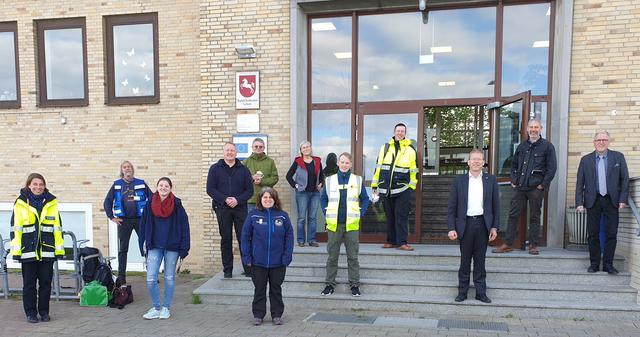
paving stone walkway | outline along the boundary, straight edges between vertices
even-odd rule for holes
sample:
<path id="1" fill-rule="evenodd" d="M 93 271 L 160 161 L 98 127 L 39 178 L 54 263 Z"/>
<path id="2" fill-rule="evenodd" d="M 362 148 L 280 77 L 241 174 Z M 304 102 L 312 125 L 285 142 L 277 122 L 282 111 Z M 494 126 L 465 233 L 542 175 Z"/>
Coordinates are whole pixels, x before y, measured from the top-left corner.
<path id="1" fill-rule="evenodd" d="M 131 276 L 127 278 L 133 285 L 135 301 L 122 310 L 107 308 L 92 308 L 80 307 L 77 301 L 51 301 L 51 322 L 34 324 L 26 323 L 20 298 L 0 299 L 0 336 L 44 336 L 145 336 L 177 336 L 181 337 L 204 336 L 227 337 L 231 336 L 256 337 L 296 336 L 303 337 L 371 337 L 382 336 L 389 337 L 456 336 L 502 336 L 559 337 L 575 336 L 586 337 L 640 337 L 640 318 L 636 321 L 588 321 L 577 318 L 573 320 L 531 319 L 524 317 L 504 317 L 500 318 L 478 317 L 425 317 L 409 312 L 381 312 L 349 310 L 319 313 L 308 307 L 285 307 L 284 326 L 274 326 L 268 316 L 263 326 L 253 327 L 250 303 L 245 306 L 232 305 L 192 304 L 191 291 L 207 279 L 190 275 L 180 275 L 172 309 L 172 317 L 167 320 L 144 321 L 141 316 L 150 306 L 144 276 Z M 504 323 L 509 331 L 491 330 L 438 328 L 437 320 L 456 320 L 481 323 Z M 315 313 L 333 317 L 329 314 L 340 314 L 345 316 L 375 318 L 374 322 L 364 319 L 357 323 L 331 323 L 329 319 L 320 322 L 309 319 Z M 11 286 L 17 286 L 14 278 Z"/>

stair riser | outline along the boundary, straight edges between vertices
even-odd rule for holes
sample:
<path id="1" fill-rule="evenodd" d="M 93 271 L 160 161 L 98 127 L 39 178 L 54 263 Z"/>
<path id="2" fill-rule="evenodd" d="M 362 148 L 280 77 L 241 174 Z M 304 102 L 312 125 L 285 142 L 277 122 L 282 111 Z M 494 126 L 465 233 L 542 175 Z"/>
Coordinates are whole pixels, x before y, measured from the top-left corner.
<path id="1" fill-rule="evenodd" d="M 628 285 L 630 281 L 629 276 L 611 276 L 602 274 L 592 275 L 541 274 L 531 273 L 505 272 L 495 273 L 487 272 L 487 282 L 516 283 L 559 284 L 566 283 L 569 277 L 572 284 L 587 285 Z M 400 274 L 403 280 L 438 281 L 453 281 L 457 280 L 457 271 L 435 271 L 413 270 L 408 269 L 400 271 L 396 270 L 360 268 L 360 277 L 363 279 L 388 279 L 397 278 Z M 293 267 L 289 266 L 286 271 L 287 275 L 294 276 L 325 277 L 326 271 L 324 267 Z M 338 271 L 338 278 L 346 279 L 348 275 L 346 267 L 340 267 Z"/>
<path id="2" fill-rule="evenodd" d="M 554 300 L 577 301 L 614 301 L 618 303 L 635 303 L 637 294 L 627 292 L 615 292 L 610 290 L 606 292 L 560 291 L 529 289 L 525 290 L 519 289 L 495 289 L 488 283 L 489 288 L 487 292 L 489 297 L 504 299 L 510 299 L 517 298 L 525 300 Z M 401 285 L 362 284 L 363 293 L 386 295 L 444 296 L 453 298 L 458 294 L 457 281 L 453 281 L 450 286 L 434 286 L 424 287 Z M 324 287 L 322 282 L 309 282 L 289 281 L 285 280 L 283 287 L 283 293 L 289 292 L 311 294 L 319 294 Z M 253 290 L 253 284 L 248 280 L 225 280 L 219 284 L 219 290 Z M 347 284 L 338 284 L 335 290 L 340 293 L 351 293 Z"/>
<path id="3" fill-rule="evenodd" d="M 587 269 L 589 265 L 589 259 L 567 258 L 557 259 L 529 257 L 494 257 L 490 255 L 486 259 L 486 265 L 488 268 L 493 267 L 515 267 L 533 270 L 540 269 L 549 269 L 547 268 L 574 270 Z M 393 255 L 359 254 L 359 261 L 361 264 L 394 265 L 451 265 L 457 266 L 460 262 L 460 256 L 417 256 L 410 253 Z M 294 255 L 294 262 L 300 264 L 308 262 L 321 263 L 326 263 L 327 254 L 302 254 L 298 253 Z M 346 255 L 342 253 L 338 262 L 346 264 Z"/>
<path id="4" fill-rule="evenodd" d="M 632 311 L 605 310 L 601 309 L 588 310 L 582 309 L 532 308 L 498 306 L 490 305 L 470 305 L 471 302 L 480 303 L 471 298 L 461 304 L 407 303 L 383 301 L 365 301 L 357 299 L 332 299 L 331 297 L 319 299 L 315 297 L 289 297 L 285 295 L 284 302 L 287 308 L 302 306 L 319 310 L 343 310 L 349 308 L 360 314 L 367 315 L 366 310 L 373 310 L 390 312 L 394 311 L 403 312 L 407 311 L 440 317 L 447 315 L 458 316 L 513 317 L 517 322 L 517 318 L 542 318 L 565 319 L 570 320 L 574 319 L 601 320 L 637 320 L 638 312 Z M 216 294 L 214 295 L 200 295 L 202 300 L 207 303 L 245 305 L 249 307 L 252 301 L 252 296 L 240 296 Z M 285 320 L 287 315 L 285 308 Z"/>

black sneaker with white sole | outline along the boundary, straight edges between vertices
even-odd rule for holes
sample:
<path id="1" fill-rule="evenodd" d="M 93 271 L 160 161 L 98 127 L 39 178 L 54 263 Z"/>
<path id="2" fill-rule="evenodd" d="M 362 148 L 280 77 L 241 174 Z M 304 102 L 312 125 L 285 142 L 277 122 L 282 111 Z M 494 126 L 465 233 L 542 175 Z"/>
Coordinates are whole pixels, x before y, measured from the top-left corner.
<path id="1" fill-rule="evenodd" d="M 358 286 L 354 286 L 352 287 L 351 288 L 351 292 L 352 296 L 356 297 L 360 297 L 361 295 L 361 293 Z"/>
<path id="2" fill-rule="evenodd" d="M 334 292 L 335 291 L 333 286 L 329 285 L 327 285 L 321 293 L 322 296 L 325 296 L 333 294 Z"/>

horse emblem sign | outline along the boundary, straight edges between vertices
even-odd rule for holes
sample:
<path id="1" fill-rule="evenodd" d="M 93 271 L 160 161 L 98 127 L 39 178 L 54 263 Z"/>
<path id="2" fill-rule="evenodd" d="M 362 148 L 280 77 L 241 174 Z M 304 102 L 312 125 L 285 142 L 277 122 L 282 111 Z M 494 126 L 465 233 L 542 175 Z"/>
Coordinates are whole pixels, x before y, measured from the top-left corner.
<path id="1" fill-rule="evenodd" d="M 253 71 L 251 72 L 236 72 L 236 109 L 259 109 L 259 71 Z"/>

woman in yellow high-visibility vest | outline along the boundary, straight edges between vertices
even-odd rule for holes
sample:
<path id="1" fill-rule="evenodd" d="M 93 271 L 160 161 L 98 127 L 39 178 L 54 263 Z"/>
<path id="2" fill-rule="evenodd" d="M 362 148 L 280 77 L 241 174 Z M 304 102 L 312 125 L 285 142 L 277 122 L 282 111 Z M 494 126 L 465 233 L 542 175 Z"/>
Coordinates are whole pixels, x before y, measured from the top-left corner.
<path id="1" fill-rule="evenodd" d="M 53 264 L 55 260 L 64 256 L 64 247 L 61 223 L 58 208 L 58 200 L 47 189 L 44 177 L 37 173 L 31 173 L 28 177 L 24 188 L 20 189 L 20 196 L 15 200 L 11 221 L 11 247 L 10 252 L 14 259 L 20 262 L 22 266 L 23 288 L 23 304 L 28 323 L 49 322 L 49 304 L 53 272 Z M 36 282 L 39 286 L 36 291 Z"/>

